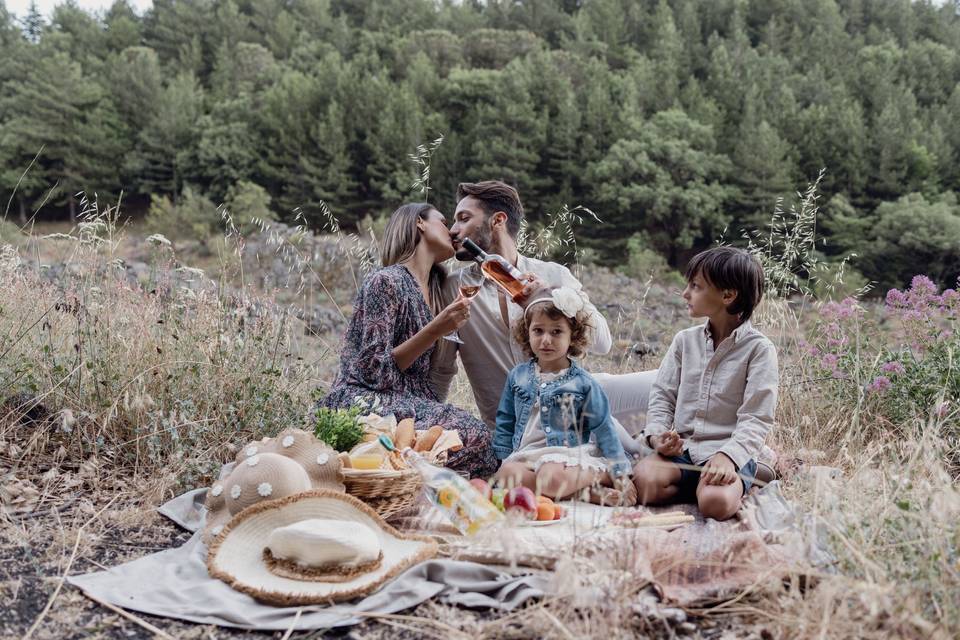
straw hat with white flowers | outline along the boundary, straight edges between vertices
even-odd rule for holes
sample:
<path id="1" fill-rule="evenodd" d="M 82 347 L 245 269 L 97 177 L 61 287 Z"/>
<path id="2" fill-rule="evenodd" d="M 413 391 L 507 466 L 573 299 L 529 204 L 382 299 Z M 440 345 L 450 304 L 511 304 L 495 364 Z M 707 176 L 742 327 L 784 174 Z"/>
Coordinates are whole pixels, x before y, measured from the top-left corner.
<path id="1" fill-rule="evenodd" d="M 351 599 L 369 594 L 411 566 L 436 555 L 437 543 L 427 537 L 399 532 L 384 521 L 366 504 L 344 493 L 320 489 L 257 504 L 245 509 L 230 521 L 210 546 L 207 563 L 209 574 L 261 601 L 282 606 L 319 604 Z"/>

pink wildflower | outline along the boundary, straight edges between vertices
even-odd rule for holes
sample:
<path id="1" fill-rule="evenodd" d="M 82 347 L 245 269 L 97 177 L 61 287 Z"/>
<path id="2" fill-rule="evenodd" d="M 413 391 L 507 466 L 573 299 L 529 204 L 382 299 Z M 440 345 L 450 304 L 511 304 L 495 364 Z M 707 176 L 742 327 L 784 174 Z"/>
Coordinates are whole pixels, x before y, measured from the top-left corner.
<path id="1" fill-rule="evenodd" d="M 892 384 L 889 378 L 885 376 L 878 376 L 868 385 L 867 390 L 869 392 L 873 392 L 878 393 L 887 390 Z"/>
<path id="2" fill-rule="evenodd" d="M 949 401 L 941 402 L 936 411 L 936 415 L 938 418 L 942 418 L 946 416 L 949 410 L 950 405 Z"/>
<path id="3" fill-rule="evenodd" d="M 920 297 L 926 297 L 932 295 L 936 295 L 937 291 L 937 287 L 929 277 L 925 275 L 915 275 L 911 282 L 910 290 L 911 294 Z"/>
<path id="4" fill-rule="evenodd" d="M 894 361 L 885 363 L 881 366 L 881 370 L 886 373 L 904 374 L 905 370 L 903 364 L 898 361 Z"/>
<path id="5" fill-rule="evenodd" d="M 886 304 L 891 307 L 897 307 L 905 305 L 907 301 L 906 296 L 900 291 L 896 289 L 890 289 L 886 296 Z"/>

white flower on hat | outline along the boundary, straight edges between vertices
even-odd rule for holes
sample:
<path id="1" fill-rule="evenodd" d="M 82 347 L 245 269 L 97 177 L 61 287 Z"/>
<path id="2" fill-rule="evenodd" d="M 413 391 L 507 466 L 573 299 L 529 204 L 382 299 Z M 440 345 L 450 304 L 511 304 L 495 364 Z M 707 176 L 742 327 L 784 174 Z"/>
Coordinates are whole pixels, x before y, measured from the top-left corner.
<path id="1" fill-rule="evenodd" d="M 294 437 L 291 435 L 286 435 L 282 440 L 282 445 L 284 448 L 288 448 L 294 444 Z"/>
<path id="2" fill-rule="evenodd" d="M 263 482 L 258 485 L 257 490 L 258 495 L 262 497 L 269 497 L 272 493 L 273 489 L 271 484 L 267 482 Z"/>
<path id="3" fill-rule="evenodd" d="M 570 287 L 560 287 L 552 291 L 551 296 L 554 306 L 568 318 L 573 318 L 584 308 L 585 302 L 583 294 L 579 291 Z"/>
<path id="4" fill-rule="evenodd" d="M 223 490 L 223 486 L 221 484 L 217 484 L 213 486 L 212 490 L 212 494 L 214 497 L 218 497 L 222 494 Z"/>
<path id="5" fill-rule="evenodd" d="M 251 456 L 255 455 L 258 451 L 258 447 L 255 445 L 250 445 L 245 449 L 245 453 L 248 457 Z"/>
<path id="6" fill-rule="evenodd" d="M 234 500 L 239 499 L 242 490 L 240 485 L 236 483 L 231 489 L 231 496 Z"/>
<path id="7" fill-rule="evenodd" d="M 249 467 L 253 467 L 257 465 L 258 464 L 260 460 L 259 456 L 255 456 L 250 458 L 246 461 Z"/>
<path id="8" fill-rule="evenodd" d="M 317 456 L 316 461 L 318 465 L 323 465 L 327 463 L 329 459 L 329 455 L 326 453 L 321 453 Z"/>

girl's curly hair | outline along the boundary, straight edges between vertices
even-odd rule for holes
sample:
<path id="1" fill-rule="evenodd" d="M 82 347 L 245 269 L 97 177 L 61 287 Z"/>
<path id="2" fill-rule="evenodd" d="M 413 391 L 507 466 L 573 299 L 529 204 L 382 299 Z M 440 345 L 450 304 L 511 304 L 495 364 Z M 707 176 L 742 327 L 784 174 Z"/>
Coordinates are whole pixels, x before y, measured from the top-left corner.
<path id="1" fill-rule="evenodd" d="M 591 338 L 593 328 L 590 321 L 590 314 L 585 310 L 578 312 L 574 318 L 568 318 L 550 302 L 538 304 L 529 314 L 525 314 L 520 320 L 513 325 L 512 332 L 512 337 L 522 348 L 524 353 L 529 357 L 534 357 L 529 338 L 529 328 L 532 318 L 537 314 L 542 313 L 552 320 L 565 319 L 571 328 L 571 337 L 568 355 L 574 357 L 582 356 L 586 351 Z"/>

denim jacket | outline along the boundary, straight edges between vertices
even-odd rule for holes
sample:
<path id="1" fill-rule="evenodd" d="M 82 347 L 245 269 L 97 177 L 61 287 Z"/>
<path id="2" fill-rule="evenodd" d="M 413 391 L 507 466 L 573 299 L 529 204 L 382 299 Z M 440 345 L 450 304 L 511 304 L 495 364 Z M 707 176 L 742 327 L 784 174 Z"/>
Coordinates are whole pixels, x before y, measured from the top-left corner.
<path id="1" fill-rule="evenodd" d="M 540 423 L 546 437 L 547 446 L 578 446 L 587 442 L 592 434 L 604 457 L 612 463 L 610 472 L 613 477 L 628 474 L 631 468 L 613 425 L 607 398 L 600 385 L 571 358 L 571 366 L 567 373 L 550 382 L 540 382 L 536 372 L 534 360 L 518 365 L 509 373 L 497 412 L 493 444 L 494 453 L 498 459 L 505 459 L 519 447 L 530 413 L 539 395 L 540 405 Z"/>

